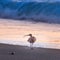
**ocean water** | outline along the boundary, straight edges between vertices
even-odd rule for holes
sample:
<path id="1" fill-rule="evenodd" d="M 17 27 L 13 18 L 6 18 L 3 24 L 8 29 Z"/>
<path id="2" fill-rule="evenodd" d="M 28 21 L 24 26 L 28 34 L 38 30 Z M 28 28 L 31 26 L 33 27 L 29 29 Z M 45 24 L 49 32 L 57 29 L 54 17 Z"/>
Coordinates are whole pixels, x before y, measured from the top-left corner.
<path id="1" fill-rule="evenodd" d="M 57 23 L 58 24 L 59 23 L 60 25 L 60 2 L 55 2 L 51 3 L 47 2 L 13 2 L 9 1 L 11 2 L 6 1 L 6 2 L 2 0 L 0 2 L 0 16 L 1 18 L 14 19 L 23 20 L 27 21 L 25 20 L 39 22 L 52 23 Z M 13 13 L 13 14 L 12 15 L 12 13 Z"/>
<path id="2" fill-rule="evenodd" d="M 34 36 L 38 39 L 37 40 L 34 44 L 34 47 L 38 47 L 51 48 L 60 49 L 60 2 L 55 2 L 51 3 L 47 2 L 14 2 L 6 0 L 7 1 L 1 0 L 0 1 L 0 43 L 12 44 L 17 45 L 29 46 L 29 42 L 28 44 L 27 39 L 30 37 L 24 37 L 24 35 L 26 35 L 30 33 L 34 34 L 32 35 Z"/>

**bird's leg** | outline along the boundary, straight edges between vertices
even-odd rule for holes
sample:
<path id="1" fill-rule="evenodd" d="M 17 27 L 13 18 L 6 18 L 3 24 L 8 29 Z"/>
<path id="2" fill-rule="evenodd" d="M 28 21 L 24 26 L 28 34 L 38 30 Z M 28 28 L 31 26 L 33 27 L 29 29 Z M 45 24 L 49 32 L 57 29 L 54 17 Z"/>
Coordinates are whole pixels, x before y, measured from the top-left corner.
<path id="1" fill-rule="evenodd" d="M 33 43 L 30 43 L 30 48 L 33 49 Z"/>

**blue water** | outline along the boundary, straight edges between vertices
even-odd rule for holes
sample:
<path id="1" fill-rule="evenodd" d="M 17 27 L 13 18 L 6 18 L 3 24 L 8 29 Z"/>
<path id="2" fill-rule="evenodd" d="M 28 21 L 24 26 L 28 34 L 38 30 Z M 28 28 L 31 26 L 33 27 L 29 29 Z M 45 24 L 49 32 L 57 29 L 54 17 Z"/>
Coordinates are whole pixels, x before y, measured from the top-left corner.
<path id="1" fill-rule="evenodd" d="M 54 3 L 40 2 L 15 2 L 7 1 L 5 2 L 1 0 L 0 3 L 0 18 L 7 18 L 12 19 L 25 20 L 38 22 L 42 22 L 53 23 L 59 23 L 60 25 L 60 3 L 56 2 Z"/>

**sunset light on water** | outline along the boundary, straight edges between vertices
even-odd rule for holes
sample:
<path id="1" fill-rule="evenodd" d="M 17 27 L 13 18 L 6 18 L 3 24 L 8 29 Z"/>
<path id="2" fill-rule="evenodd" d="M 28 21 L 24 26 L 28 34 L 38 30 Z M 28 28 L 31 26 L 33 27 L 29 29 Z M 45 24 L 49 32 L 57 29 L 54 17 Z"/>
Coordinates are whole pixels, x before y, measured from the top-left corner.
<path id="1" fill-rule="evenodd" d="M 35 36 L 37 40 L 34 45 L 36 47 L 40 47 L 51 48 L 55 48 L 60 49 L 60 25 L 59 24 L 55 24 L 41 23 L 37 23 L 25 21 L 14 20 L 0 19 L 0 42 L 2 43 L 13 44 L 20 45 L 24 45 L 29 46 L 29 43 L 27 41 L 28 37 L 24 37 L 24 35 L 26 35 L 30 33 L 31 33 Z"/>

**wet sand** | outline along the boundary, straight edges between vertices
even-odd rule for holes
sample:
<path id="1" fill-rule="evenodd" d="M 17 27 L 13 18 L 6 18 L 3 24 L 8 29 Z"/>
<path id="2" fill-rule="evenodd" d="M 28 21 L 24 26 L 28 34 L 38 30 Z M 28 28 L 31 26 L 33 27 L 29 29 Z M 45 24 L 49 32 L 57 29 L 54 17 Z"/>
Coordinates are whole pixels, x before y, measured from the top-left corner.
<path id="1" fill-rule="evenodd" d="M 34 49 L 30 49 L 29 47 L 25 46 L 12 45 L 4 44 L 0 44 L 0 60 L 60 60 L 60 50 L 58 49 L 52 49 L 42 48 L 34 47 Z M 13 52 L 14 52 L 14 54 L 10 54 Z"/>

